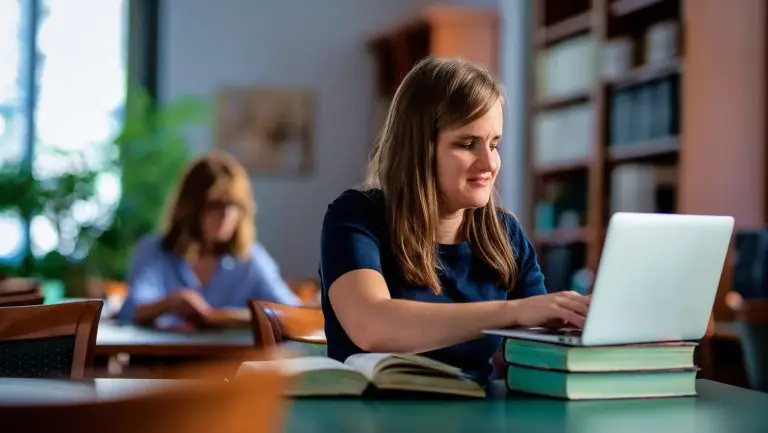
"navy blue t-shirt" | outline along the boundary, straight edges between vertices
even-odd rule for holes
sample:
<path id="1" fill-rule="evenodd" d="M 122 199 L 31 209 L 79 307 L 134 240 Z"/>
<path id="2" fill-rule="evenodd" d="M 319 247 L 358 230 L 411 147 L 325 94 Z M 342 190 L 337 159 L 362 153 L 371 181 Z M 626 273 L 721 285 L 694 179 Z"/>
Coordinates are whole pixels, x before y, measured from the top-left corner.
<path id="1" fill-rule="evenodd" d="M 352 342 L 337 319 L 329 300 L 328 290 L 335 280 L 347 272 L 359 269 L 371 269 L 382 273 L 392 298 L 435 303 L 488 301 L 518 298 L 545 294 L 544 278 L 540 270 L 533 247 L 518 223 L 511 215 L 499 210 L 508 227 L 518 267 L 517 283 L 511 292 L 498 285 L 498 275 L 473 253 L 469 242 L 439 245 L 439 260 L 445 270 L 439 273 L 442 291 L 436 295 L 427 286 L 414 286 L 404 281 L 390 245 L 386 220 L 384 197 L 380 189 L 363 191 L 351 189 L 343 193 L 329 205 L 323 223 L 321 237 L 320 277 L 328 356 L 343 362 L 349 356 L 363 351 Z M 484 336 L 474 340 L 421 354 L 460 368 L 482 380 L 486 379 L 492 371 L 491 359 L 502 343 L 502 337 Z"/>

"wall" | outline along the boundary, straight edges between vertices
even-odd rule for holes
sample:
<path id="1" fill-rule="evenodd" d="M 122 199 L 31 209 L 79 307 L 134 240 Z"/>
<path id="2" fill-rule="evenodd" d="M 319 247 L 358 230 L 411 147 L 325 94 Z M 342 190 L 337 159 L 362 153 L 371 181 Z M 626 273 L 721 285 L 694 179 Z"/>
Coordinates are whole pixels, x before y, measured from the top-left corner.
<path id="1" fill-rule="evenodd" d="M 435 1 L 425 0 L 283 0 L 279 1 L 231 0 L 168 0 L 163 4 L 160 55 L 160 96 L 167 101 L 189 93 L 211 98 L 218 87 L 226 85 L 265 84 L 309 87 L 316 90 L 318 99 L 315 170 L 312 176 L 304 178 L 257 177 L 253 179 L 255 196 L 259 204 L 258 224 L 260 241 L 267 247 L 279 263 L 284 274 L 295 276 L 317 276 L 320 225 L 328 203 L 344 190 L 361 183 L 372 136 L 371 126 L 374 65 L 363 44 L 369 35 L 381 28 L 415 14 L 419 8 Z M 206 150 L 211 144 L 211 130 L 202 128 L 191 133 L 194 150 Z M 520 212 L 518 186 L 503 189 L 514 210 Z M 495 4 L 497 0 L 464 0 L 465 4 Z"/>
<path id="2" fill-rule="evenodd" d="M 529 225 L 526 217 L 527 184 L 526 165 L 526 132 L 527 116 L 526 105 L 528 82 L 528 71 L 530 12 L 530 0 L 500 1 L 500 33 L 501 45 L 500 62 L 501 78 L 504 83 L 507 94 L 508 102 L 505 115 L 504 138 L 499 148 L 503 166 L 499 176 L 499 193 L 505 207 L 515 213 L 525 228 Z"/>
<path id="3" fill-rule="evenodd" d="M 767 219 L 768 193 L 766 186 L 767 159 L 766 144 L 768 133 L 766 129 L 766 59 L 766 3 L 761 0 L 745 0 L 725 5 L 717 0 L 685 0 L 682 7 L 686 25 L 684 37 L 686 50 L 684 57 L 682 99 L 682 148 L 680 156 L 680 178 L 678 208 L 679 213 L 731 215 L 735 217 L 735 231 L 764 228 Z M 736 259 L 733 240 L 715 300 L 714 320 L 733 320 L 732 310 L 725 304 L 725 297 L 733 286 L 733 266 Z"/>
<path id="4" fill-rule="evenodd" d="M 285 274 L 316 276 L 320 226 L 327 204 L 344 190 L 361 182 L 371 138 L 370 124 L 372 115 L 373 64 L 362 43 L 382 25 L 409 17 L 419 5 L 411 0 L 323 0 L 287 0 L 273 1 L 233 0 L 171 0 L 164 4 L 161 40 L 160 86 L 162 98 L 166 100 L 189 94 L 211 97 L 219 86 L 230 85 L 261 84 L 311 87 L 316 90 L 318 98 L 315 171 L 311 177 L 302 178 L 257 177 L 253 179 L 255 195 L 259 205 L 258 225 L 260 241 L 270 250 Z M 211 130 L 204 128 L 193 132 L 192 139 L 196 151 L 211 146 Z"/>

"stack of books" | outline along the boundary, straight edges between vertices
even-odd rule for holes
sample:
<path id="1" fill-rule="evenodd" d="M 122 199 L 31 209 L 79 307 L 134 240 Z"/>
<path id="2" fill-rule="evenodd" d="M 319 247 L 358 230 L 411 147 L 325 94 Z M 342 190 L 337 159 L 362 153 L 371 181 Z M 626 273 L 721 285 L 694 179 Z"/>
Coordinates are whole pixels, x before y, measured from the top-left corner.
<path id="1" fill-rule="evenodd" d="M 697 345 L 691 342 L 675 342 L 595 347 L 573 346 L 506 337 L 504 342 L 503 351 L 506 373 L 506 385 L 509 390 L 572 400 L 671 397 L 696 396 L 695 382 L 698 369 L 694 362 L 694 351 Z"/>

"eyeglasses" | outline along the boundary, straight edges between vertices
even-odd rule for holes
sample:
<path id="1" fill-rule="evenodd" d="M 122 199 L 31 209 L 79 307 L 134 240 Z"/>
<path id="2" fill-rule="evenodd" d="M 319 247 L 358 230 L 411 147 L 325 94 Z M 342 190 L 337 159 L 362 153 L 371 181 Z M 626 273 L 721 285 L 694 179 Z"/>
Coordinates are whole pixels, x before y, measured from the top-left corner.
<path id="1" fill-rule="evenodd" d="M 244 211 L 244 206 L 237 202 L 227 201 L 208 201 L 205 205 L 205 210 L 208 211 L 219 212 L 223 212 L 232 207 L 236 208 L 239 211 Z"/>

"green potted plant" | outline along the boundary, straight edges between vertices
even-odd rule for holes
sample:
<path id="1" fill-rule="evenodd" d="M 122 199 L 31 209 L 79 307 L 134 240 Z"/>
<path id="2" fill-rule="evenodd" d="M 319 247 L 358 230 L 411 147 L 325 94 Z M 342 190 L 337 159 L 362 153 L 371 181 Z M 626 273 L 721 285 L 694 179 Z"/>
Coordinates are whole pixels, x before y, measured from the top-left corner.
<path id="1" fill-rule="evenodd" d="M 74 163 L 78 169 L 40 179 L 21 164 L 0 165 L 0 213 L 12 212 L 29 221 L 32 216 L 44 216 L 50 221 L 60 241 L 69 242 L 66 255 L 59 248 L 40 257 L 34 255 L 31 248 L 26 248 L 19 260 L 6 264 L 0 264 L 0 276 L 32 277 L 64 286 L 64 293 L 56 296 L 75 297 L 100 296 L 103 292 L 103 281 L 120 281 L 124 279 L 130 255 L 135 244 L 143 235 L 153 232 L 164 208 L 166 197 L 175 185 L 191 154 L 185 135 L 185 127 L 207 119 L 207 105 L 195 98 L 186 98 L 164 105 L 155 105 L 143 89 L 132 90 L 127 99 L 123 126 L 111 144 L 113 157 L 97 168 L 89 168 L 83 152 L 60 152 L 59 157 Z M 98 203 L 96 184 L 98 176 L 106 171 L 115 173 L 120 180 L 120 199 L 114 209 L 102 210 L 109 217 L 96 222 L 76 224 L 72 216 L 76 202 Z"/>
<path id="2" fill-rule="evenodd" d="M 70 253 L 62 255 L 61 248 L 36 256 L 32 248 L 24 248 L 18 262 L 0 265 L 0 274 L 9 276 L 30 277 L 48 281 L 59 281 L 71 290 L 73 296 L 82 295 L 78 284 L 71 284 L 71 280 L 81 271 L 81 262 L 77 257 L 90 246 L 102 230 L 94 221 L 83 222 L 74 217 L 77 204 L 86 202 L 97 203 L 96 182 L 99 173 L 88 166 L 84 153 L 53 151 L 61 165 L 70 168 L 67 172 L 43 176 L 37 176 L 21 163 L 3 165 L 0 169 L 0 212 L 20 215 L 25 221 L 31 221 L 33 216 L 45 218 L 53 228 L 61 244 L 65 245 Z M 45 149 L 48 153 L 53 150 Z"/>

